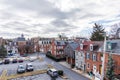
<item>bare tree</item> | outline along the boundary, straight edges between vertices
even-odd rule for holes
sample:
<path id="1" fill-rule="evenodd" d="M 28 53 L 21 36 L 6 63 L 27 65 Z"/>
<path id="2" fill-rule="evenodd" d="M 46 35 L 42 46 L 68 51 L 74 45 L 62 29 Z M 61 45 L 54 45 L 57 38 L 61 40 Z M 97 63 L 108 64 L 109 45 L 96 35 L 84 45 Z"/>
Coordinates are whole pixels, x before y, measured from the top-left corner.
<path id="1" fill-rule="evenodd" d="M 111 29 L 109 37 L 115 39 L 120 37 L 119 35 L 120 31 L 119 32 L 120 27 L 120 23 L 116 24 L 115 24 L 111 26 L 110 25 Z"/>

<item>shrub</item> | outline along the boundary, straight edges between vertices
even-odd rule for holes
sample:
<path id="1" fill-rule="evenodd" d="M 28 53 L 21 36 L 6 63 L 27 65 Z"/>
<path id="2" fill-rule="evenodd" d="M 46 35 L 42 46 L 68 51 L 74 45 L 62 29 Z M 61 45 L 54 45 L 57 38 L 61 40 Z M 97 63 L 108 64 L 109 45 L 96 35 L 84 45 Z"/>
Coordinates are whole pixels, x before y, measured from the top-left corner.
<path id="1" fill-rule="evenodd" d="M 56 57 L 50 54 L 46 54 L 46 56 L 56 61 L 57 62 L 60 60 Z"/>
<path id="2" fill-rule="evenodd" d="M 63 70 L 58 70 L 58 74 L 61 76 L 63 76 L 64 73 Z"/>

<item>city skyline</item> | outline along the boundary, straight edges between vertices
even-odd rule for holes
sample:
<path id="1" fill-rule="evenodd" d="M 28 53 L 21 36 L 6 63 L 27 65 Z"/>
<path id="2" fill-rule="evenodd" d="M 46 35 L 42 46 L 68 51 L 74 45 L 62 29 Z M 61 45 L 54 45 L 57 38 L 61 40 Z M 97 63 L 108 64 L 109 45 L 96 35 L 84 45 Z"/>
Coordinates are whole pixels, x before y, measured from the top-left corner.
<path id="1" fill-rule="evenodd" d="M 87 1 L 77 0 L 72 1 L 72 0 L 28 0 L 0 0 L 0 37 L 7 38 L 14 38 L 18 37 L 22 34 L 24 34 L 26 38 L 27 37 L 31 38 L 32 37 L 39 36 L 44 37 L 42 36 L 49 37 L 55 37 L 59 34 L 61 33 L 65 33 L 67 37 L 68 36 L 72 36 L 75 35 L 88 37 L 92 31 L 92 28 L 95 22 L 96 23 L 103 25 L 103 26 L 107 32 L 110 32 L 111 27 L 110 26 L 116 23 L 119 23 L 120 17 L 119 13 L 120 11 L 119 7 L 120 1 L 96 0 L 97 1 L 91 0 Z"/>

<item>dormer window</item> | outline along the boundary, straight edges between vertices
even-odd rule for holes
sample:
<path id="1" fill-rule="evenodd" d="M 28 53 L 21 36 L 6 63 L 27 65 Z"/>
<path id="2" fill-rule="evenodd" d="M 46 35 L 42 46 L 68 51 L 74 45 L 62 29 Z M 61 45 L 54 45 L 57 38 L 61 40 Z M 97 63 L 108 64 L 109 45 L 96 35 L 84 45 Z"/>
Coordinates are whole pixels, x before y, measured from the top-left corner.
<path id="1" fill-rule="evenodd" d="M 107 42 L 107 49 L 110 50 L 111 48 L 111 43 L 109 42 Z"/>
<path id="2" fill-rule="evenodd" d="M 84 40 L 82 40 L 82 43 L 84 43 Z"/>
<path id="3" fill-rule="evenodd" d="M 83 50 L 83 44 L 80 44 L 80 49 Z"/>
<path id="4" fill-rule="evenodd" d="M 93 51 L 93 44 L 90 44 L 90 51 Z"/>

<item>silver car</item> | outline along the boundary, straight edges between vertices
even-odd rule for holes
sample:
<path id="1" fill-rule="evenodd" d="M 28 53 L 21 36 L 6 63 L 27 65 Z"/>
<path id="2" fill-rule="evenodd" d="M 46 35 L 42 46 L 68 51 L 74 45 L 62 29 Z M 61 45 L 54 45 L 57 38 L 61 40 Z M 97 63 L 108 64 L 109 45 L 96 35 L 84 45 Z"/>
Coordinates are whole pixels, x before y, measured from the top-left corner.
<path id="1" fill-rule="evenodd" d="M 47 74 L 48 74 L 52 77 L 58 77 L 58 71 L 56 69 L 52 68 L 53 69 L 49 69 L 47 70 Z"/>
<path id="2" fill-rule="evenodd" d="M 18 73 L 24 73 L 25 72 L 25 68 L 24 65 L 18 65 L 17 72 Z"/>

